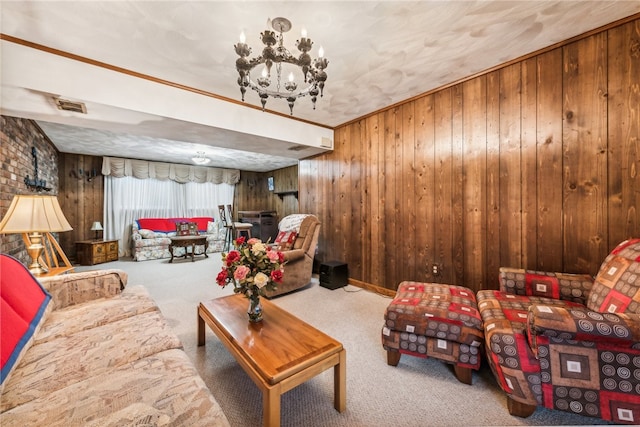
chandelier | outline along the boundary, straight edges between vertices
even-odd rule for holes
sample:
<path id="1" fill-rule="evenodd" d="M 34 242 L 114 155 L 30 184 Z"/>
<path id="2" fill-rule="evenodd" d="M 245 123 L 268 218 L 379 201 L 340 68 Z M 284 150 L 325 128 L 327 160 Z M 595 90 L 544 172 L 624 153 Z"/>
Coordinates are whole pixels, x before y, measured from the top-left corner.
<path id="1" fill-rule="evenodd" d="M 240 34 L 240 42 L 234 46 L 235 50 L 239 57 L 236 61 L 236 68 L 239 74 L 238 82 L 242 96 L 243 103 L 247 87 L 256 91 L 259 95 L 263 112 L 269 97 L 286 99 L 292 115 L 295 99 L 310 95 L 314 110 L 318 94 L 322 97 L 327 75 L 325 71 L 328 65 L 328 60 L 324 56 L 322 46 L 318 52 L 318 58 L 312 61 L 309 53 L 313 44 L 303 28 L 300 40 L 296 40 L 296 47 L 302 53 L 297 57 L 291 54 L 284 46 L 283 34 L 291 29 L 291 23 L 287 18 L 278 17 L 267 21 L 267 27 L 272 27 L 274 31 L 268 29 L 261 33 L 261 40 L 265 46 L 260 55 L 254 58 L 248 58 L 251 53 L 251 49 L 246 43 L 244 32 Z M 283 64 L 289 64 L 300 68 L 304 82 L 299 89 L 293 72 L 289 73 L 285 81 L 283 81 Z M 251 71 L 260 64 L 264 64 L 260 77 L 254 81 L 251 76 Z M 275 75 L 272 80 L 272 71 L 275 67 Z"/>

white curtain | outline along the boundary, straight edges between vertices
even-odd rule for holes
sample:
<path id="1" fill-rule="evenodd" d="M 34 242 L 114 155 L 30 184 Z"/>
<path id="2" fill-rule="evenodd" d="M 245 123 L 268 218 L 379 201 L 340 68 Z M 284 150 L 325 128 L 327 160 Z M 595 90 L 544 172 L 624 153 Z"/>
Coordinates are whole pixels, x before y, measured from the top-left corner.
<path id="1" fill-rule="evenodd" d="M 130 244 L 131 224 L 138 218 L 187 217 L 200 217 L 207 216 L 214 217 L 219 221 L 218 204 L 233 204 L 234 185 L 224 183 L 216 184 L 209 182 L 200 183 L 188 182 L 183 184 L 170 180 L 140 179 L 129 176 L 118 178 L 111 176 L 104 176 L 104 236 L 108 239 L 119 239 L 119 256 L 129 256 L 131 252 Z"/>

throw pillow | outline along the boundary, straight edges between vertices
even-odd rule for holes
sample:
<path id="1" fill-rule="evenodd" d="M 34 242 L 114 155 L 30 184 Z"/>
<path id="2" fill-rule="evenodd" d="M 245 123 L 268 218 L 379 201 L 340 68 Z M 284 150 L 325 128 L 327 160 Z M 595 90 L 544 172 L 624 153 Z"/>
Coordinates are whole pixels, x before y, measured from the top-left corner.
<path id="1" fill-rule="evenodd" d="M 297 236 L 297 233 L 294 231 L 280 231 L 274 242 L 277 250 L 282 251 L 286 251 L 292 249 Z"/>
<path id="2" fill-rule="evenodd" d="M 43 319 L 51 297 L 35 278 L 31 274 L 24 265 L 14 258 L 4 254 L 0 254 L 0 337 L 0 360 L 1 364 L 0 379 L 0 384 L 4 385 L 13 367 L 17 365 L 22 356 L 30 346 L 33 338 Z"/>
<path id="3" fill-rule="evenodd" d="M 607 257 L 601 266 L 590 293 L 587 306 L 590 310 L 605 313 L 631 313 L 640 314 L 640 239 L 632 239 L 620 243 Z"/>

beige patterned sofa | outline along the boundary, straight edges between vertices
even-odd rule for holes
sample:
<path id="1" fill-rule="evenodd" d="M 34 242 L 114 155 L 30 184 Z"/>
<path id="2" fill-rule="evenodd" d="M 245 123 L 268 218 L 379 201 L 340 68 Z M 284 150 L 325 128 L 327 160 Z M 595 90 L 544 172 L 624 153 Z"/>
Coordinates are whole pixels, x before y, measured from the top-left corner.
<path id="1" fill-rule="evenodd" d="M 143 286 L 126 286 L 127 274 L 118 270 L 102 270 L 41 279 L 40 285 L 16 259 L 0 254 L 0 283 L 2 319 L 2 386 L 0 400 L 0 423 L 3 427 L 32 425 L 61 426 L 109 426 L 140 425 L 229 426 L 226 417 L 181 347 L 181 343 L 169 326 Z"/>
<path id="2" fill-rule="evenodd" d="M 220 221 L 215 221 L 213 217 L 199 217 L 195 218 L 142 218 L 133 222 L 131 229 L 131 256 L 134 261 L 140 261 L 167 258 L 172 257 L 168 248 L 171 243 L 171 237 L 176 235 L 176 224 L 183 222 L 196 222 L 200 235 L 205 235 L 207 239 L 207 253 L 220 252 L 224 249 L 225 230 Z M 185 248 L 179 247 L 174 249 L 176 257 L 184 255 Z M 205 249 L 201 246 L 196 246 L 195 250 L 198 255 Z"/>

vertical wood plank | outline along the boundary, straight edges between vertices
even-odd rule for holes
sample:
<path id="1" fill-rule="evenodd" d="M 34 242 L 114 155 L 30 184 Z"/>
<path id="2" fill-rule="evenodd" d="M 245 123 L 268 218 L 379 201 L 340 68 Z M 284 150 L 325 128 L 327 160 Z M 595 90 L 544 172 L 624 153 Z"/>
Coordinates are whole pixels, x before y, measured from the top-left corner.
<path id="1" fill-rule="evenodd" d="M 380 135 L 380 124 L 381 114 L 376 114 L 366 119 L 369 138 L 368 139 L 369 144 L 368 149 L 370 154 L 369 175 L 370 188 L 369 192 L 371 200 L 370 204 L 371 230 L 371 237 L 368 248 L 362 248 L 371 252 L 371 263 L 370 268 L 371 274 L 370 282 L 377 285 L 384 285 L 384 270 L 387 239 L 385 237 L 383 216 L 384 214 L 384 195 L 380 188 L 383 188 L 384 170 L 382 162 L 384 158 L 381 150 L 383 146 Z"/>
<path id="2" fill-rule="evenodd" d="M 606 34 L 602 33 L 576 42 L 564 47 L 564 72 L 563 81 L 564 113 L 563 138 L 565 142 L 564 155 L 564 191 L 565 195 L 563 204 L 565 240 L 564 271 L 588 271 L 593 275 L 597 272 L 593 266 L 596 260 L 603 260 L 606 255 L 606 202 L 607 198 L 606 173 L 607 158 L 606 139 Z"/>
<path id="3" fill-rule="evenodd" d="M 453 283 L 453 268 L 450 262 L 453 249 L 452 242 L 452 217 L 453 213 L 452 206 L 452 151 L 453 141 L 452 126 L 453 104 L 453 91 L 451 87 L 435 93 L 435 113 L 436 117 L 435 130 L 435 143 L 436 147 L 435 160 L 435 180 L 436 184 L 434 189 L 435 199 L 435 219 L 434 230 L 436 238 L 436 250 L 434 256 L 434 263 L 440 267 L 440 276 L 436 277 L 436 282 L 447 283 Z"/>
<path id="4" fill-rule="evenodd" d="M 500 250 L 501 234 L 500 219 L 501 215 L 500 182 L 500 84 L 499 71 L 487 74 L 486 81 L 486 115 L 487 125 L 486 148 L 486 200 L 486 210 L 487 214 L 486 223 L 487 235 L 486 248 L 486 276 L 484 285 L 486 289 L 498 289 L 498 272 L 501 265 Z"/>
<path id="5" fill-rule="evenodd" d="M 350 276 L 360 279 L 362 277 L 363 261 L 361 257 L 359 257 L 361 244 L 364 235 L 363 230 L 366 226 L 366 221 L 364 221 L 361 213 L 363 208 L 361 167 L 362 163 L 361 159 L 362 151 L 362 129 L 363 121 L 358 121 L 355 125 L 350 127 L 349 150 L 348 165 L 349 165 L 346 194 L 347 198 L 345 202 L 349 205 L 349 213 L 346 218 L 348 222 L 347 228 L 351 228 L 352 239 L 347 239 L 348 243 L 348 252 L 345 256 L 345 260 L 350 258 L 349 267 L 349 272 Z"/>
<path id="6" fill-rule="evenodd" d="M 517 63 L 500 70 L 500 223 L 502 229 L 500 239 L 500 257 L 503 266 L 522 267 L 522 235 L 521 172 L 521 64 Z"/>
<path id="7" fill-rule="evenodd" d="M 537 104 L 537 167 L 536 180 L 537 202 L 537 269 L 544 271 L 557 272 L 562 271 L 563 240 L 557 237 L 563 235 L 562 206 L 563 193 L 562 176 L 562 98 L 562 52 L 559 48 L 537 57 Z"/>
<path id="8" fill-rule="evenodd" d="M 463 155 L 463 212 L 464 232 L 463 247 L 464 277 L 462 283 L 474 291 L 482 289 L 486 275 L 486 247 L 486 190 L 487 186 L 486 177 L 486 135 L 487 131 L 486 110 L 486 78 L 483 76 L 463 83 L 463 122 L 464 126 Z"/>
<path id="9" fill-rule="evenodd" d="M 464 285 L 464 246 L 463 242 L 464 236 L 463 211 L 463 116 L 463 87 L 461 83 L 453 87 L 452 108 L 452 157 L 451 180 L 452 184 L 451 191 L 451 220 L 450 224 L 451 236 L 451 246 L 452 250 L 448 264 L 452 268 L 451 283 L 459 285 Z"/>
<path id="10" fill-rule="evenodd" d="M 398 218 L 402 218 L 398 223 L 402 244 L 398 245 L 397 259 L 402 260 L 398 271 L 399 275 L 398 282 L 405 280 L 416 280 L 416 264 L 425 262 L 417 257 L 415 196 L 416 198 L 415 179 L 416 174 L 415 161 L 415 133 L 414 129 L 415 115 L 415 102 L 410 102 L 402 105 L 401 110 L 401 136 L 399 140 L 399 161 L 401 170 L 399 184 L 401 188 L 400 209 Z"/>
<path id="11" fill-rule="evenodd" d="M 434 139 L 434 97 L 431 95 L 419 98 L 415 102 L 415 167 L 416 171 L 415 182 L 415 217 L 416 231 L 415 235 L 417 260 L 415 274 L 417 281 L 434 281 L 430 265 L 434 262 L 435 238 L 433 226 L 435 220 L 434 211 L 434 152 L 435 148 Z"/>
<path id="12" fill-rule="evenodd" d="M 400 236 L 397 232 L 395 219 L 396 213 L 396 176 L 396 109 L 390 109 L 384 112 L 384 177 L 384 218 L 385 238 L 388 242 L 386 256 L 384 260 L 385 270 L 385 287 L 394 287 L 398 283 L 392 283 L 396 278 L 395 270 L 397 261 L 395 244 L 396 245 Z"/>
<path id="13" fill-rule="evenodd" d="M 536 148 L 537 128 L 537 58 L 532 58 L 522 62 L 521 73 L 522 84 L 521 113 L 521 141 L 520 152 L 521 162 L 521 175 L 522 227 L 523 236 L 522 241 L 522 267 L 530 269 L 536 269 L 537 263 L 537 216 L 537 203 L 536 190 L 537 174 L 537 152 Z"/>
<path id="14" fill-rule="evenodd" d="M 608 38 L 608 151 L 609 155 L 607 167 L 609 180 L 608 201 L 608 238 L 607 246 L 610 250 L 623 240 L 640 235 L 640 83 L 640 21 L 635 21 L 609 31 Z"/>

